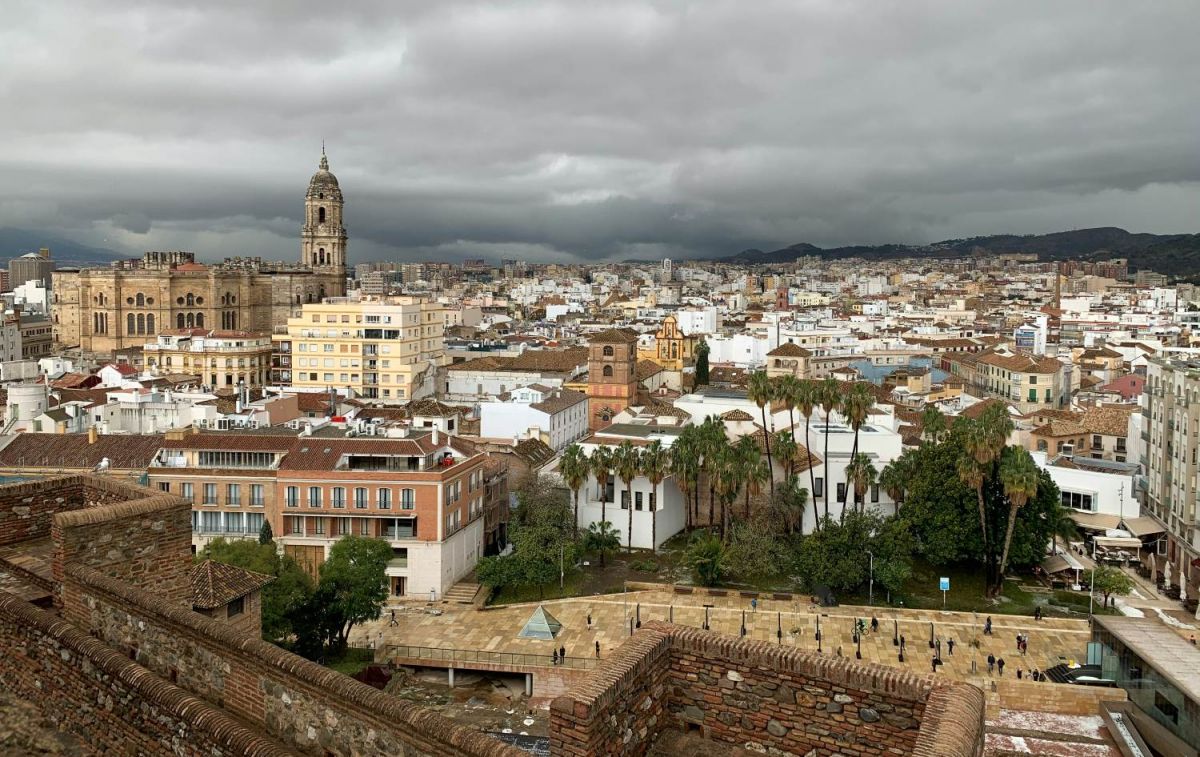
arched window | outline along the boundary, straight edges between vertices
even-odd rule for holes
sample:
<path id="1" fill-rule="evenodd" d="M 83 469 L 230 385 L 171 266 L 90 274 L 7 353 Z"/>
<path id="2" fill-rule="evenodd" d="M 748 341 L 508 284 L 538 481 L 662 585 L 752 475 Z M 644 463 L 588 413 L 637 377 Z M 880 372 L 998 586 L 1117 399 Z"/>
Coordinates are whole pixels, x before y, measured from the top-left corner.
<path id="1" fill-rule="evenodd" d="M 1044 438 L 1037 441 L 1037 450 L 1043 452 L 1047 451 L 1047 442 Z"/>
<path id="2" fill-rule="evenodd" d="M 139 313 L 137 316 L 137 334 L 145 334 L 145 318 L 144 314 Z"/>
<path id="3" fill-rule="evenodd" d="M 195 319 L 197 328 L 204 328 L 204 313 L 196 313 Z"/>
<path id="4" fill-rule="evenodd" d="M 136 333 L 136 321 L 135 316 L 132 312 L 127 315 L 127 328 L 126 332 L 128 336 Z"/>
<path id="5" fill-rule="evenodd" d="M 603 357 L 610 357 L 614 356 L 614 350 L 612 346 L 603 346 Z"/>
<path id="6" fill-rule="evenodd" d="M 189 329 L 195 326 L 195 314 L 189 312 L 186 317 L 186 324 Z"/>
<path id="7" fill-rule="evenodd" d="M 324 207 L 320 207 L 318 213 L 318 223 L 324 224 L 326 220 L 326 210 Z"/>
<path id="8" fill-rule="evenodd" d="M 179 313 L 176 318 L 177 322 L 177 328 L 181 329 L 185 327 L 185 316 L 183 313 Z"/>
<path id="9" fill-rule="evenodd" d="M 613 377 L 613 368 L 610 364 L 603 367 L 603 377 Z"/>
<path id="10" fill-rule="evenodd" d="M 155 333 L 155 317 L 153 313 L 146 315 L 146 332 L 151 335 Z"/>
<path id="11" fill-rule="evenodd" d="M 145 307 L 145 297 L 143 293 L 138 293 L 136 296 L 136 305 L 139 307 Z"/>
<path id="12" fill-rule="evenodd" d="M 190 307 L 195 305 L 195 296 L 191 293 L 186 294 L 186 305 Z"/>
<path id="13" fill-rule="evenodd" d="M 319 265 L 325 265 L 325 248 L 319 248 L 318 253 L 317 260 Z"/>

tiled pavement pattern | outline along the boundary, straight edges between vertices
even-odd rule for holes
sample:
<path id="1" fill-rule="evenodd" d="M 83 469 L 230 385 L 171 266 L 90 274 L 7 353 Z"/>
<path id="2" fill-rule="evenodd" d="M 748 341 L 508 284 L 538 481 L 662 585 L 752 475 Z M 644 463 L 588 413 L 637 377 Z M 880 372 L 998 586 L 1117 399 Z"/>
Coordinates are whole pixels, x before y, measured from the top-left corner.
<path id="1" fill-rule="evenodd" d="M 629 619 L 635 618 L 640 604 L 641 620 L 659 619 L 699 627 L 704 623 L 704 604 L 715 605 L 709 612 L 711 630 L 738 636 L 745 610 L 747 637 L 774 642 L 781 621 L 784 643 L 816 651 L 815 632 L 819 615 L 823 653 L 854 657 L 856 648 L 852 641 L 854 619 L 863 618 L 869 624 L 873 611 L 880 624 L 878 632 L 865 634 L 861 647 L 863 660 L 892 665 L 906 665 L 921 673 L 931 671 L 930 622 L 942 644 L 942 661 L 938 674 L 979 683 L 987 680 L 986 661 L 989 652 L 1006 660 L 1005 677 L 1015 677 L 1017 669 L 1046 668 L 1066 659 L 1075 660 L 1084 655 L 1090 634 L 1086 621 L 993 615 L 993 635 L 982 635 L 985 615 L 924 610 L 901 610 L 847 606 L 819 609 L 804 601 L 759 600 L 757 613 L 750 612 L 750 601 L 742 598 L 677 595 L 664 591 L 642 591 L 543 602 L 545 607 L 564 627 L 554 642 L 517 638 L 517 634 L 538 604 L 522 604 L 481 611 L 468 606 L 437 603 L 442 615 L 431 615 L 423 604 L 411 604 L 396 614 L 397 626 L 391 626 L 388 610 L 380 620 L 355 629 L 351 643 L 398 644 L 445 648 L 543 654 L 548 664 L 554 649 L 565 646 L 568 657 L 595 658 L 595 642 L 599 640 L 604 657 L 630 636 Z M 900 664 L 893 640 L 893 619 L 906 640 L 905 661 Z M 1015 648 L 1017 633 L 1029 634 L 1029 651 L 1024 659 Z M 971 660 L 978 659 L 978 674 L 971 674 Z M 978 638 L 980 645 L 977 654 L 968 642 Z M 949 654 L 949 639 L 956 641 L 953 655 Z M 590 611 L 593 622 L 589 631 L 586 620 Z"/>

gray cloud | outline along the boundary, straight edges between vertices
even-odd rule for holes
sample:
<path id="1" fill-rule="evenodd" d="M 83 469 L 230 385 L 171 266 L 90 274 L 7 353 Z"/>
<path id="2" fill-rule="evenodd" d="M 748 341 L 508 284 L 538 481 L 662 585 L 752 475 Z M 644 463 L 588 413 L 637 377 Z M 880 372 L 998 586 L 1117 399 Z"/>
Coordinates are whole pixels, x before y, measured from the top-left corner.
<path id="1" fill-rule="evenodd" d="M 831 244 L 929 240 L 994 232 L 1040 232 L 1092 225 L 1120 225 L 1137 231 L 1193 231 L 1200 194 L 1200 156 L 1194 148 L 1200 105 L 1191 94 L 1200 76 L 1195 5 L 1188 0 L 1141 5 L 1118 2 L 738 2 L 474 3 L 356 2 L 333 8 L 324 2 L 18 3 L 0 32 L 0 93 L 8 114 L 0 123 L 0 226 L 42 229 L 134 253 L 147 247 L 195 249 L 205 259 L 237 254 L 295 258 L 303 192 L 323 138 L 347 196 L 352 259 L 519 255 L 546 260 L 603 260 L 638 255 L 705 256 L 803 241 Z"/>

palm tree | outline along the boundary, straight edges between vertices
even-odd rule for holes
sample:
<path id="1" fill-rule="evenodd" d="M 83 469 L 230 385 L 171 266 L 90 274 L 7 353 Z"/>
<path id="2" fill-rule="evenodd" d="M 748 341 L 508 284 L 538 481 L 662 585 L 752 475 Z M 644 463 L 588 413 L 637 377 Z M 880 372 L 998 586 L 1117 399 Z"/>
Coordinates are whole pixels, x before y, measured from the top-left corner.
<path id="1" fill-rule="evenodd" d="M 837 381 L 831 377 L 827 377 L 817 386 L 815 398 L 817 403 L 823 409 L 825 417 L 824 461 L 825 471 L 825 485 L 823 494 L 825 517 L 829 518 L 829 510 L 828 506 L 829 492 L 832 487 L 829 477 L 828 451 L 831 414 L 835 408 L 839 406 L 841 394 Z"/>
<path id="2" fill-rule="evenodd" d="M 558 465 L 558 470 L 564 481 L 571 490 L 574 504 L 574 527 L 577 531 L 579 527 L 579 491 L 586 483 L 591 472 L 589 460 L 583 449 L 577 444 L 572 444 L 565 449 Z"/>
<path id="3" fill-rule="evenodd" d="M 702 425 L 700 433 L 702 457 L 702 466 L 709 492 L 709 527 L 715 525 L 715 497 L 717 477 L 721 460 L 721 453 L 728 448 L 728 441 L 726 437 L 723 423 L 715 417 L 710 416 Z"/>
<path id="4" fill-rule="evenodd" d="M 874 398 L 870 391 L 864 383 L 855 383 L 847 394 L 843 396 L 841 404 L 841 413 L 846 418 L 854 433 L 850 461 L 856 460 L 858 454 L 859 432 L 866 420 L 873 405 Z M 851 473 L 848 467 L 846 473 L 846 479 L 845 496 L 849 493 Z M 844 514 L 846 506 L 846 502 L 844 498 L 842 504 Z"/>
<path id="5" fill-rule="evenodd" d="M 1051 523 L 1052 543 L 1057 553 L 1057 539 L 1061 537 L 1064 541 L 1068 548 L 1071 541 L 1078 538 L 1078 528 L 1076 523 L 1065 508 L 1060 507 L 1055 509 L 1054 513 L 1051 517 Z"/>
<path id="6" fill-rule="evenodd" d="M 922 436 L 935 443 L 940 441 L 947 429 L 946 417 L 936 405 L 926 405 L 922 412 Z"/>
<path id="7" fill-rule="evenodd" d="M 693 518 L 693 510 L 698 507 L 699 494 L 700 456 L 698 435 L 700 427 L 687 425 L 669 449 L 669 464 L 670 472 L 675 478 L 684 497 L 687 509 L 686 522 L 687 529 L 691 529 L 698 518 L 698 512 Z"/>
<path id="8" fill-rule="evenodd" d="M 794 434 L 795 426 L 794 413 L 798 404 L 802 383 L 795 375 L 787 374 L 778 379 L 776 396 L 786 404 L 789 414 L 789 428 Z"/>
<path id="9" fill-rule="evenodd" d="M 785 466 L 785 480 L 789 479 L 793 477 L 796 458 L 799 449 L 791 431 L 783 430 L 774 434 L 775 453 L 783 462 Z"/>
<path id="10" fill-rule="evenodd" d="M 774 490 L 772 459 L 766 410 L 775 397 L 775 388 L 764 370 L 751 374 L 748 386 L 748 398 L 756 404 L 760 410 L 764 432 L 765 453 L 771 477 L 770 482 L 770 487 L 772 494 Z"/>
<path id="11" fill-rule="evenodd" d="M 976 490 L 989 595 L 994 597 L 1002 587 L 995 552 L 995 539 L 988 526 L 988 504 L 984 498 L 985 483 L 998 477 L 998 461 L 1014 426 L 1004 403 L 995 403 L 988 406 L 977 420 L 965 420 L 959 425 L 963 455 L 959 462 L 959 474 L 963 481 Z"/>
<path id="12" fill-rule="evenodd" d="M 799 485 L 799 479 L 793 476 L 782 486 L 778 488 L 775 494 L 770 500 L 770 506 L 777 516 L 785 525 L 786 530 L 789 535 L 793 534 L 802 529 L 802 522 L 808 496 L 808 491 Z"/>
<path id="13" fill-rule="evenodd" d="M 728 532 L 729 508 L 737 496 L 747 475 L 747 471 L 740 454 L 733 447 L 725 446 L 717 454 L 717 459 L 715 463 L 715 491 L 721 503 L 721 514 L 720 531 L 722 540 L 726 539 Z"/>
<path id="14" fill-rule="evenodd" d="M 887 495 L 896 504 L 897 514 L 905 496 L 907 484 L 913 473 L 913 458 L 910 450 L 905 450 L 901 455 L 890 463 L 880 472 L 879 483 Z"/>
<path id="15" fill-rule="evenodd" d="M 596 479 L 599 487 L 601 503 L 601 521 L 607 522 L 606 512 L 607 498 L 607 486 L 610 478 L 613 461 L 613 451 L 604 446 L 597 446 L 588 459 L 592 474 Z"/>
<path id="16" fill-rule="evenodd" d="M 621 443 L 617 449 L 613 463 L 615 471 L 619 479 L 624 483 L 626 498 L 625 505 L 628 511 L 627 551 L 632 552 L 633 506 L 632 484 L 639 474 L 640 460 L 639 450 L 628 440 Z"/>
<path id="17" fill-rule="evenodd" d="M 619 538 L 618 533 L 609 522 L 605 521 L 591 523 L 588 528 L 583 534 L 582 547 L 586 552 L 595 552 L 599 554 L 602 568 L 606 563 L 606 554 L 619 548 Z"/>
<path id="18" fill-rule="evenodd" d="M 1000 466 L 1000 478 L 1004 492 L 1010 504 L 1009 513 L 999 570 L 1001 578 L 1006 570 L 1012 537 L 1018 512 L 1029 500 L 1036 496 L 1040 478 L 1039 469 L 1025 448 L 1013 446 L 1005 449 Z"/>
<path id="19" fill-rule="evenodd" d="M 748 522 L 750 518 L 750 498 L 761 493 L 761 483 L 770 476 L 769 467 L 765 465 L 755 440 L 752 436 L 746 436 L 741 438 L 734 447 L 734 457 L 735 465 L 741 469 L 738 476 L 744 483 L 745 496 L 744 519 Z"/>
<path id="20" fill-rule="evenodd" d="M 798 382 L 795 398 L 796 407 L 804 414 L 805 424 L 805 439 L 804 443 L 810 480 L 809 492 L 815 492 L 815 471 L 812 461 L 810 430 L 810 421 L 814 408 L 818 402 L 817 385 L 813 380 L 803 380 Z M 820 517 L 815 517 L 818 531 Z"/>
<path id="21" fill-rule="evenodd" d="M 647 478 L 653 487 L 650 499 L 650 507 L 652 527 L 651 549 L 656 552 L 657 547 L 657 510 L 660 499 L 659 492 L 659 486 L 668 475 L 670 468 L 670 456 L 659 440 L 655 440 L 643 450 L 640 457 L 641 474 Z"/>
<path id="22" fill-rule="evenodd" d="M 866 491 L 876 482 L 877 472 L 870 459 L 865 453 L 855 453 L 847 467 L 848 480 L 852 482 L 855 495 L 855 506 L 861 505 L 861 509 L 865 511 Z M 843 518 L 845 510 L 843 507 Z"/>

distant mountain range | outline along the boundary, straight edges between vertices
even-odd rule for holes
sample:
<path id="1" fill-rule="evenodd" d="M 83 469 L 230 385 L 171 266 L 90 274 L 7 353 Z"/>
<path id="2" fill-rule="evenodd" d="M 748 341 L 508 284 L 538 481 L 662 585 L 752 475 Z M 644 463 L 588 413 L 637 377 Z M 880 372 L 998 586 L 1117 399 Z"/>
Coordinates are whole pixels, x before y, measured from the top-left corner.
<path id="1" fill-rule="evenodd" d="M 1195 277 L 1200 271 L 1200 234 L 1161 235 L 1129 232 L 1114 226 L 1037 235 L 996 235 L 950 240 L 919 246 L 894 244 L 821 248 L 804 242 L 770 252 L 754 249 L 745 250 L 722 260 L 747 264 L 775 264 L 792 262 L 799 257 L 814 256 L 830 259 L 857 257 L 872 260 L 882 260 L 912 257 L 949 258 L 976 254 L 1035 253 L 1042 261 L 1077 260 L 1103 260 L 1111 258 L 1128 258 L 1131 270 L 1149 269 L 1168 275 Z"/>
<path id="2" fill-rule="evenodd" d="M 131 256 L 110 249 L 88 246 L 59 236 L 29 230 L 10 228 L 0 228 L 0 267 L 6 267 L 8 260 L 30 252 L 35 252 L 42 247 L 47 247 L 51 250 L 52 258 L 59 266 L 103 264 Z"/>

